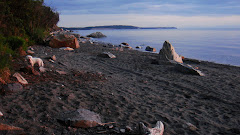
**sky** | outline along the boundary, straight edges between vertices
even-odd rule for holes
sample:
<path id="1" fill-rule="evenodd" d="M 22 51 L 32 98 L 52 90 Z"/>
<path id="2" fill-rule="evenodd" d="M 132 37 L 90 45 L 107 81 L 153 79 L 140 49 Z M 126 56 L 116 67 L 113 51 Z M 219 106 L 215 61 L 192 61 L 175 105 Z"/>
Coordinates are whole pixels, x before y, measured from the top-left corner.
<path id="1" fill-rule="evenodd" d="M 190 28 L 240 28 L 240 0 L 45 0 L 45 5 L 52 7 L 56 11 L 60 13 L 60 20 L 57 26 L 68 27 L 84 27 L 91 26 L 114 25 L 130 25 L 142 27 L 167 27 Z"/>

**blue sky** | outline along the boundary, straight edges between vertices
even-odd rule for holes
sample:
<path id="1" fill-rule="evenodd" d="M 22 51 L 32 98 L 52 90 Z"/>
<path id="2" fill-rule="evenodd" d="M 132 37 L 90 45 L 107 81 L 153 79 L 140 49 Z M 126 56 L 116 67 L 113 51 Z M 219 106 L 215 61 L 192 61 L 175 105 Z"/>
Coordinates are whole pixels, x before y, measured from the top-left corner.
<path id="1" fill-rule="evenodd" d="M 59 26 L 74 27 L 80 27 L 102 25 L 120 25 L 151 26 L 172 26 L 184 28 L 191 27 L 197 27 L 206 28 L 210 27 L 217 28 L 215 27 L 226 28 L 240 28 L 240 0 L 45 0 L 45 4 L 53 8 L 60 13 L 60 19 Z"/>

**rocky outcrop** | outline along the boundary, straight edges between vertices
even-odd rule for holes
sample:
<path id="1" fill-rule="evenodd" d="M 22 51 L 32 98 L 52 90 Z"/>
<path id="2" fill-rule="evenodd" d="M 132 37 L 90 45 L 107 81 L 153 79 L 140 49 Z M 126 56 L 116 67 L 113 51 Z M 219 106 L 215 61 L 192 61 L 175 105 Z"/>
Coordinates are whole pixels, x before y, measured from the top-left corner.
<path id="1" fill-rule="evenodd" d="M 156 52 L 156 49 L 152 47 L 148 46 L 147 46 L 145 50 L 146 51 Z"/>
<path id="2" fill-rule="evenodd" d="M 67 34 L 58 34 L 54 36 L 53 37 L 50 41 L 49 44 L 50 47 L 57 48 L 66 47 L 77 48 L 81 47 L 79 45 L 78 39 L 73 35 Z"/>
<path id="3" fill-rule="evenodd" d="M 159 59 L 165 61 L 173 60 L 180 63 L 183 63 L 182 58 L 182 57 L 177 54 L 174 48 L 169 41 L 165 41 L 162 48 L 159 53 Z"/>
<path id="4" fill-rule="evenodd" d="M 92 33 L 86 36 L 88 37 L 97 38 L 102 38 L 107 36 L 100 32 L 94 32 L 96 33 Z"/>
<path id="5" fill-rule="evenodd" d="M 78 109 L 78 110 L 66 112 L 59 115 L 57 119 L 63 122 L 69 126 L 71 126 L 79 128 L 87 128 L 94 127 L 101 124 L 102 123 L 99 115 L 91 111 L 84 109 Z"/>

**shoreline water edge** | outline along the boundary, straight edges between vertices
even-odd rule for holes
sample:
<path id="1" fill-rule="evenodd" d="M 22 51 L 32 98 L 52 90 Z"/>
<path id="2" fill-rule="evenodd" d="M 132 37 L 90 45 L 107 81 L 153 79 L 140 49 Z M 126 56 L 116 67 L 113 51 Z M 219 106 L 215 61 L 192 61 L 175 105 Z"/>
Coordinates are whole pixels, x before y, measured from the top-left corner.
<path id="1" fill-rule="evenodd" d="M 240 41 L 237 37 L 240 36 L 240 32 L 231 30 L 186 30 L 182 29 L 170 30 L 160 30 L 162 29 L 154 30 L 134 30 L 98 30 L 98 31 L 103 33 L 108 37 L 97 39 L 95 40 L 111 43 L 115 45 L 119 45 L 123 42 L 127 42 L 130 46 L 134 48 L 138 46 L 143 46 L 143 48 L 136 50 L 145 51 L 146 46 L 150 46 L 156 48 L 157 52 L 159 52 L 165 40 L 170 41 L 174 46 L 179 54 L 189 58 L 193 58 L 195 59 L 209 61 L 217 63 L 234 65 L 236 66 L 240 66 L 240 61 L 239 63 L 240 56 L 238 52 L 240 51 L 239 45 Z M 81 30 L 79 31 L 73 31 L 75 32 L 84 36 L 85 36 L 96 31 L 96 30 Z"/>

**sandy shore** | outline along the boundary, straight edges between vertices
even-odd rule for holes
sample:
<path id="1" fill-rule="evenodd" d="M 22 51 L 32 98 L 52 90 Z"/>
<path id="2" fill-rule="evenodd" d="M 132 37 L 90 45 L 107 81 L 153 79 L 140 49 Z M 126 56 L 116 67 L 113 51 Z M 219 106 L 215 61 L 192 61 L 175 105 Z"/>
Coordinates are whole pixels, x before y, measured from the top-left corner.
<path id="1" fill-rule="evenodd" d="M 165 130 L 164 135 L 216 135 L 220 134 L 225 135 L 229 135 L 240 134 L 240 67 L 217 64 L 204 61 L 199 62 L 189 61 L 185 62 L 199 68 L 206 76 L 198 76 L 181 73 L 175 70 L 174 65 L 164 63 L 154 64 L 159 54 L 155 54 L 131 50 L 117 51 L 107 47 L 100 45 L 80 44 L 80 48 L 72 52 L 41 46 L 33 46 L 36 57 L 44 58 L 44 62 L 47 68 L 53 70 L 38 76 L 32 75 L 21 70 L 21 65 L 17 67 L 18 72 L 29 81 L 29 85 L 24 86 L 24 90 L 20 92 L 4 96 L 0 96 L 0 111 L 5 115 L 0 118 L 0 123 L 3 123 L 23 128 L 25 133 L 30 134 L 96 134 L 96 128 L 92 129 L 77 129 L 63 125 L 57 121 L 56 117 L 59 113 L 80 108 L 85 108 L 100 114 L 103 122 L 115 122 L 120 126 L 126 126 L 137 127 L 139 122 L 143 122 L 150 127 L 153 127 L 158 120 L 162 121 L 165 126 Z M 97 55 L 105 51 L 113 53 L 118 58 L 112 59 L 98 57 Z M 53 63 L 49 62 L 47 58 L 53 55 L 56 55 L 57 60 Z M 196 126 L 197 129 L 192 129 L 185 123 L 190 123 Z M 56 70 L 67 72 L 67 75 L 59 75 Z M 2 132 L 4 135 L 8 132 Z"/>

